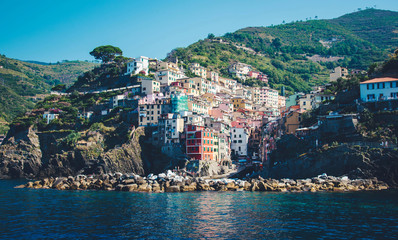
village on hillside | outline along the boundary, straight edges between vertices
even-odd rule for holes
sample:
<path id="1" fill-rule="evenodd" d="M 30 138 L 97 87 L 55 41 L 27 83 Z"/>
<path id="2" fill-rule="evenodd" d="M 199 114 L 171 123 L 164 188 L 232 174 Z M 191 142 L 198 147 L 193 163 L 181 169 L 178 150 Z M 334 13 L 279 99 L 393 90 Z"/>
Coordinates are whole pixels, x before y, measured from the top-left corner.
<path id="1" fill-rule="evenodd" d="M 143 127 L 151 129 L 150 142 L 161 149 L 162 153 L 172 157 L 184 156 L 186 160 L 200 160 L 212 162 L 222 166 L 250 166 L 259 171 L 268 163 L 269 153 L 276 149 L 278 139 L 287 134 L 291 134 L 301 139 L 309 139 L 315 147 L 323 143 L 320 136 L 342 132 L 349 134 L 355 132 L 358 114 L 340 114 L 336 110 L 322 116 L 311 126 L 303 127 L 302 122 L 304 113 L 333 101 L 336 96 L 325 91 L 326 86 L 317 86 L 309 93 L 296 93 L 286 98 L 284 88 L 279 94 L 277 90 L 266 87 L 245 87 L 244 82 L 249 79 L 257 79 L 267 84 L 268 79 L 266 74 L 254 70 L 252 66 L 238 62 L 230 65 L 228 70 L 237 80 L 221 77 L 219 73 L 206 68 L 197 63 L 190 64 L 188 69 L 181 68 L 177 58 L 174 62 L 162 61 L 141 56 L 129 61 L 123 77 L 134 78 L 134 83 L 128 82 L 125 86 L 112 89 L 87 89 L 79 94 L 118 91 L 124 90 L 123 94 L 113 96 L 108 103 L 79 111 L 79 117 L 87 120 L 98 119 L 105 116 L 118 107 L 121 112 L 123 108 L 134 109 L 129 112 L 132 128 Z M 397 97 L 398 78 L 382 78 L 361 82 L 361 97 L 358 101 L 367 102 L 382 101 Z M 355 73 L 349 72 L 347 68 L 337 67 L 329 74 L 331 82 Z M 59 109 L 52 109 L 42 114 L 47 124 L 60 117 Z M 52 94 L 65 94 L 57 91 Z"/>

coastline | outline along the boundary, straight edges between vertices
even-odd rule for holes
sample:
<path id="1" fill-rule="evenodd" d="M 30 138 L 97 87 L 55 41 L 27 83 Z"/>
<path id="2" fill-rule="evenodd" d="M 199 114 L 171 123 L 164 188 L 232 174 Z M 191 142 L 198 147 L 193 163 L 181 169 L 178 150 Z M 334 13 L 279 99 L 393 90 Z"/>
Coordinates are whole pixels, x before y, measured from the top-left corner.
<path id="1" fill-rule="evenodd" d="M 257 191 L 262 192 L 266 191 L 273 192 L 346 192 L 376 190 L 385 190 L 390 188 L 387 184 L 374 178 L 370 179 L 350 179 L 346 176 L 340 177 L 327 176 L 326 174 L 320 175 L 316 177 L 304 179 L 279 179 L 264 179 L 260 177 L 247 180 L 223 178 L 221 179 L 205 179 L 201 177 L 180 176 L 170 171 L 156 175 L 151 174 L 147 177 L 143 177 L 133 174 L 124 174 L 120 173 L 96 175 L 89 176 L 83 175 L 71 176 L 67 177 L 47 178 L 35 181 L 30 181 L 25 184 L 14 187 L 17 188 L 46 189 L 67 190 L 95 190 L 137 192 L 151 192 L 155 193 L 170 192 L 216 191 Z"/>

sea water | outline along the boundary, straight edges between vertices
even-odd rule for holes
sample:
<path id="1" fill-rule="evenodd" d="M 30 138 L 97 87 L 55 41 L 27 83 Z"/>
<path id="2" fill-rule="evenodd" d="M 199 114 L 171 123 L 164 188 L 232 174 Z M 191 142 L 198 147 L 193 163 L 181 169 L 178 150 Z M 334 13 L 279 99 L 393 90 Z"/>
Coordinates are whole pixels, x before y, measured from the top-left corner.
<path id="1" fill-rule="evenodd" d="M 398 192 L 393 190 L 383 191 L 340 193 L 307 193 L 227 192 L 154 193 L 145 193 L 94 191 L 61 191 L 49 189 L 16 189 L 12 187 L 25 182 L 8 180 L 0 180 L 0 239 L 159 239 L 333 239 L 398 239 Z"/>

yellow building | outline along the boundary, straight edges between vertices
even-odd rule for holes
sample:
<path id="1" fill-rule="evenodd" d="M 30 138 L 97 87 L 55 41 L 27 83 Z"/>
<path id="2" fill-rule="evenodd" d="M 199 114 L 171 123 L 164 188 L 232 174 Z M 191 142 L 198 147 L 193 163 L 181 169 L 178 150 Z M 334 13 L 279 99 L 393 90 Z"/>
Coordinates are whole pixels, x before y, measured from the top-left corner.
<path id="1" fill-rule="evenodd" d="M 248 100 L 241 97 L 235 97 L 231 99 L 231 101 L 233 105 L 233 110 L 236 111 L 239 109 L 248 109 L 252 110 L 252 103 Z"/>
<path id="2" fill-rule="evenodd" d="M 285 130 L 286 134 L 294 134 L 296 130 L 296 129 L 300 128 L 301 117 L 301 113 L 298 111 L 292 111 L 288 113 L 287 113 L 285 117 Z"/>

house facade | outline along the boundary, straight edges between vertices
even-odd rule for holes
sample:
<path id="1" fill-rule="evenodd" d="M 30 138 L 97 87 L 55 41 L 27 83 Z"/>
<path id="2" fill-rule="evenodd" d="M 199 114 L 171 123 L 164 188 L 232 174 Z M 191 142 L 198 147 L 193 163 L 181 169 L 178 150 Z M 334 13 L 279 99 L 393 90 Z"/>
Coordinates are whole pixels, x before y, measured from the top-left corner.
<path id="1" fill-rule="evenodd" d="M 202 67 L 199 63 L 192 63 L 189 68 L 190 71 L 196 75 L 201 77 L 202 78 L 206 79 L 207 77 L 207 72 L 206 68 Z"/>
<path id="2" fill-rule="evenodd" d="M 214 160 L 214 143 L 216 135 L 214 131 L 206 128 L 202 126 L 192 125 L 186 125 L 185 129 L 186 137 L 186 153 L 189 158 L 197 160 L 204 160 L 209 161 Z"/>
<path id="3" fill-rule="evenodd" d="M 147 74 L 148 76 L 149 66 L 149 58 L 144 56 L 141 56 L 134 59 L 130 62 L 127 65 L 127 70 L 126 75 L 137 74 L 144 72 L 146 76 Z"/>
<path id="4" fill-rule="evenodd" d="M 248 154 L 248 142 L 249 136 L 247 130 L 244 128 L 236 127 L 232 127 L 231 130 L 231 152 L 235 154 L 237 156 L 247 156 Z"/>
<path id="5" fill-rule="evenodd" d="M 380 101 L 385 100 L 398 99 L 398 78 L 384 77 L 386 78 L 377 78 L 366 81 L 360 83 L 360 96 L 361 100 L 365 102 L 374 101 Z"/>
<path id="6" fill-rule="evenodd" d="M 153 79 L 143 79 L 141 83 L 142 87 L 141 90 L 143 94 L 148 95 L 158 93 L 160 92 L 160 82 Z"/>

